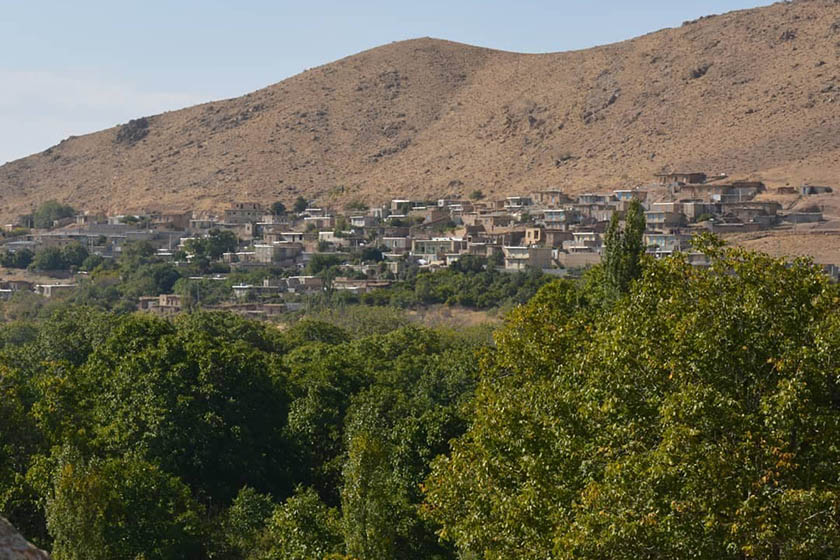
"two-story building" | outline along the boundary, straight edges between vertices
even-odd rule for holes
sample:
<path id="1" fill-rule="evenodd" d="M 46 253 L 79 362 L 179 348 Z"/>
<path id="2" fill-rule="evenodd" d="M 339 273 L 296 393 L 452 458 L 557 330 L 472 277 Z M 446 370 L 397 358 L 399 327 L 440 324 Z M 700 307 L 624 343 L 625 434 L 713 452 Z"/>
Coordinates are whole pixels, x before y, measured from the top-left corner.
<path id="1" fill-rule="evenodd" d="M 226 209 L 224 213 L 224 222 L 228 224 L 234 224 L 255 223 L 259 221 L 265 213 L 261 204 L 257 202 L 238 202 L 233 204 L 230 208 Z"/>

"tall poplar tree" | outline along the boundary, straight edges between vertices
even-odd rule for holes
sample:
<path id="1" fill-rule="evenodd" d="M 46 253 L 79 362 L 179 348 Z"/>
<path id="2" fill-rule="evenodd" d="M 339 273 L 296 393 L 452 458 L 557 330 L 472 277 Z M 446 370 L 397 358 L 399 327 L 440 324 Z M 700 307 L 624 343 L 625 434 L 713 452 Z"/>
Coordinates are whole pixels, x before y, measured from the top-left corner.
<path id="1" fill-rule="evenodd" d="M 614 213 L 605 235 L 604 270 L 607 295 L 612 299 L 628 292 L 631 282 L 641 277 L 641 258 L 645 251 L 643 239 L 646 226 L 646 222 L 643 208 L 638 200 L 632 199 L 625 213 L 624 228 L 620 225 L 618 213 Z"/>

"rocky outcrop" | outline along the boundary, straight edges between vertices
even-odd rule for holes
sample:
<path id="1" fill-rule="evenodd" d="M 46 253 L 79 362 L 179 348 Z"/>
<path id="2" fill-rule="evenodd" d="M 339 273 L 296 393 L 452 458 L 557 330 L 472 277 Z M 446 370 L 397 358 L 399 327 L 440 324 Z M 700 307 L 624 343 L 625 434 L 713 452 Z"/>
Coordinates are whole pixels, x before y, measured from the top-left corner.
<path id="1" fill-rule="evenodd" d="M 31 544 L 23 537 L 16 530 L 5 518 L 0 517 L 0 560 L 49 560 L 49 555 Z"/>

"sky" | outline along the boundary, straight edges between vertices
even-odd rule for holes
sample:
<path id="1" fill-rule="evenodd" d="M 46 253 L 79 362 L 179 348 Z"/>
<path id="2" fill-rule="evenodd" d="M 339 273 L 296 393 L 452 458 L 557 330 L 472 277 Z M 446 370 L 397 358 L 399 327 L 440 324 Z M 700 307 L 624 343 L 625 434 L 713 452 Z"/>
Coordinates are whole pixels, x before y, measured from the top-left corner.
<path id="1" fill-rule="evenodd" d="M 388 42 L 427 36 L 504 50 L 532 53 L 565 51 L 620 41 L 703 16 L 767 4 L 769 0 L 588 0 L 424 0 L 407 2 L 398 0 L 227 0 L 40 0 L 0 0 L 0 164 L 43 150 L 69 136 L 92 132 L 137 118 L 212 100 L 239 96 L 311 68 Z"/>

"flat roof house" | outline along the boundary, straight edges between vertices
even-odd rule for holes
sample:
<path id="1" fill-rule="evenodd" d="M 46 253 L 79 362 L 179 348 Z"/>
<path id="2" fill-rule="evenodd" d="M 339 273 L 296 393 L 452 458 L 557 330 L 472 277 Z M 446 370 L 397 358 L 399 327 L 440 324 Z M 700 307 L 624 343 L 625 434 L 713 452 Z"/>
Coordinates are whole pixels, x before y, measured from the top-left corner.
<path id="1" fill-rule="evenodd" d="M 551 263 L 552 249 L 540 247 L 503 247 L 503 252 L 505 260 L 505 270 L 524 270 L 530 267 L 542 269 L 551 267 Z"/>
<path id="2" fill-rule="evenodd" d="M 705 173 L 697 172 L 676 172 L 678 173 L 656 174 L 655 177 L 661 185 L 682 184 L 698 184 L 705 183 L 707 176 Z"/>
<path id="3" fill-rule="evenodd" d="M 234 224 L 255 223 L 259 221 L 263 215 L 264 211 L 261 204 L 256 202 L 238 202 L 233 204 L 230 208 L 226 209 L 224 215 L 224 222 L 230 224 Z"/>

